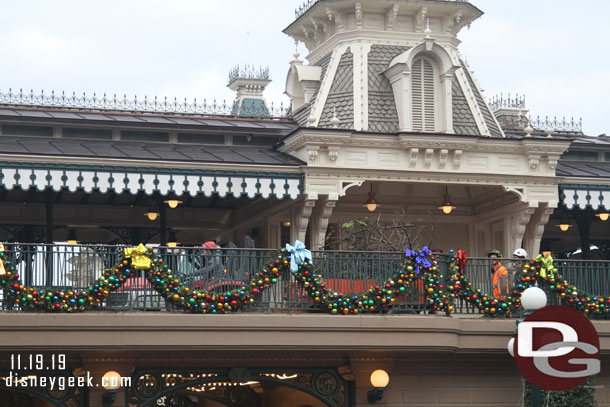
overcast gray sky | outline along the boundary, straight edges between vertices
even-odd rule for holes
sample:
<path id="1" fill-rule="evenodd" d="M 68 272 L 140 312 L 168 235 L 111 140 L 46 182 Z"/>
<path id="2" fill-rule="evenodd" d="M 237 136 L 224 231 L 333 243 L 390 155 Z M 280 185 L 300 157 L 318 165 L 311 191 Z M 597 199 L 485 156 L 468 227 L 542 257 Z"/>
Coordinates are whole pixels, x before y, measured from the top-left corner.
<path id="1" fill-rule="evenodd" d="M 238 64 L 268 65 L 274 80 L 267 92 L 268 101 L 288 101 L 282 94 L 289 61 L 294 51 L 294 43 L 281 32 L 294 18 L 294 9 L 301 4 L 301 0 L 239 0 L 225 1 L 203 0 L 2 0 L 0 32 L 0 88 L 4 93 L 9 87 L 35 90 L 119 94 L 186 98 L 231 100 L 233 95 L 225 86 L 229 69 Z M 610 94 L 610 24 L 606 23 L 610 10 L 610 0 L 567 1 L 563 0 L 471 0 L 485 15 L 459 34 L 464 43 L 460 47 L 488 97 L 501 93 L 525 93 L 528 107 L 533 115 L 583 118 L 584 131 L 589 135 L 610 134 L 607 99 Z M 306 49 L 301 45 L 300 51 L 303 57 Z"/>

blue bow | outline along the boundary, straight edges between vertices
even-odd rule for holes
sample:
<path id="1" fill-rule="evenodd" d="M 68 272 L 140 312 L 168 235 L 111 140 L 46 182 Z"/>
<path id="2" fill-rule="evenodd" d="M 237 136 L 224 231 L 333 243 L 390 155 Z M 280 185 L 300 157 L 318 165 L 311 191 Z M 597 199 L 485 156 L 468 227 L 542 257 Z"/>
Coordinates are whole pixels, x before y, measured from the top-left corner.
<path id="1" fill-rule="evenodd" d="M 294 246 L 286 243 L 286 249 L 291 255 L 291 260 L 290 271 L 294 273 L 298 271 L 298 266 L 304 263 L 307 258 L 312 265 L 312 255 L 310 250 L 307 250 L 303 242 L 296 240 Z"/>
<path id="2" fill-rule="evenodd" d="M 418 274 L 421 266 L 425 268 L 431 267 L 432 265 L 428 259 L 428 256 L 432 253 L 426 246 L 419 252 L 409 250 L 411 249 L 406 249 L 406 257 L 415 257 L 415 265 L 414 269 Z"/>

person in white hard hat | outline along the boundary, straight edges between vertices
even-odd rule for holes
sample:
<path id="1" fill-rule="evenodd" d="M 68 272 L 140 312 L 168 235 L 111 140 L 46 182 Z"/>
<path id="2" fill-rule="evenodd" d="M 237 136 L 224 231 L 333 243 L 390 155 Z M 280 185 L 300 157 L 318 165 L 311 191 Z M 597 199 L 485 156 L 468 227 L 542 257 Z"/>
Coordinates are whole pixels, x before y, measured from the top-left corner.
<path id="1" fill-rule="evenodd" d="M 520 273 L 528 257 L 528 254 L 526 250 L 522 248 L 517 248 L 513 253 L 513 260 L 510 268 L 512 280 L 514 281 L 515 277 Z"/>

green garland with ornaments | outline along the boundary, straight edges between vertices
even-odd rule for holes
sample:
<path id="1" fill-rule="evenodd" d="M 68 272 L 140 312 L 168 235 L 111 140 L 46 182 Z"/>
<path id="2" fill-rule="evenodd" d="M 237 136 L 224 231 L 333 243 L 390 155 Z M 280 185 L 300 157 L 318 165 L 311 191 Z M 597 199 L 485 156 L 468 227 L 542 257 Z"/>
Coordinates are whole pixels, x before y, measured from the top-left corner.
<path id="1" fill-rule="evenodd" d="M 443 289 L 442 278 L 436 259 L 428 249 L 424 248 L 421 252 L 413 252 L 407 249 L 406 258 L 402 267 L 396 271 L 392 277 L 360 294 L 350 294 L 340 293 L 330 289 L 322 276 L 318 272 L 319 268 L 308 262 L 303 262 L 294 273 L 296 280 L 302 283 L 314 305 L 333 314 L 358 314 L 383 310 L 390 308 L 395 304 L 399 296 L 413 291 L 417 284 L 424 292 L 427 308 L 433 312 L 444 311 L 448 314 L 453 311 L 453 305 L 452 296 L 446 296 Z M 284 255 L 288 254 L 283 248 Z"/>
<path id="2" fill-rule="evenodd" d="M 449 286 L 453 286 L 454 295 L 489 316 L 509 317 L 521 307 L 521 294 L 528 288 L 535 286 L 546 288 L 547 293 L 556 293 L 562 305 L 574 308 L 581 312 L 591 315 L 601 315 L 610 313 L 610 297 L 606 297 L 589 293 L 579 289 L 564 279 L 559 273 L 551 256 L 540 254 L 534 259 L 526 263 L 516 275 L 509 294 L 501 299 L 484 293 L 479 289 L 475 290 L 466 275 L 464 266 L 459 266 L 457 262 L 451 262 L 449 275 L 452 282 Z"/>
<path id="3" fill-rule="evenodd" d="M 331 290 L 318 272 L 319 268 L 311 263 L 311 256 L 305 258 L 301 252 L 310 252 L 298 241 L 295 247 L 288 245 L 277 252 L 276 256 L 252 276 L 248 284 L 222 293 L 186 287 L 175 272 L 170 269 L 161 255 L 153 253 L 152 248 L 141 246 L 125 249 L 125 256 L 115 267 L 105 269 L 104 274 L 84 290 L 57 290 L 27 287 L 22 284 L 7 251 L 0 247 L 0 287 L 4 290 L 6 302 L 27 311 L 70 312 L 89 311 L 100 307 L 110 294 L 120 289 L 136 270 L 144 270 L 147 279 L 158 293 L 169 303 L 186 311 L 201 313 L 220 313 L 235 312 L 255 302 L 256 297 L 276 283 L 282 272 L 290 270 L 297 282 L 301 282 L 316 307 L 334 314 L 354 314 L 378 311 L 392 307 L 399 296 L 411 292 L 416 285 L 424 291 L 426 304 L 431 311 L 444 311 L 448 314 L 453 311 L 453 296 L 445 295 L 437 261 L 427 249 L 417 252 L 408 251 L 403 267 L 389 279 L 361 294 L 344 294 Z"/>
<path id="4" fill-rule="evenodd" d="M 105 269 L 104 274 L 85 289 L 75 290 L 25 287 L 20 280 L 12 259 L 14 255 L 5 250 L 0 242 L 0 288 L 4 289 L 4 302 L 26 311 L 69 312 L 81 312 L 100 308 L 110 294 L 118 290 L 139 270 L 143 270 L 147 279 L 158 293 L 169 303 L 180 309 L 190 312 L 220 314 L 239 311 L 254 302 L 259 295 L 278 282 L 281 274 L 289 271 L 305 290 L 313 306 L 332 314 L 348 315 L 383 311 L 395 305 L 400 296 L 419 291 L 428 311 L 452 313 L 456 299 L 463 300 L 487 315 L 508 317 L 520 308 L 520 296 L 523 291 L 531 286 L 544 285 L 552 292 L 557 293 L 562 303 L 588 314 L 605 314 L 610 312 L 610 299 L 583 292 L 563 279 L 554 267 L 552 258 L 541 255 L 525 265 L 518 275 L 509 295 L 503 298 L 495 298 L 472 288 L 472 284 L 466 275 L 466 252 L 450 250 L 447 276 L 441 274 L 437 258 L 425 247 L 419 252 L 406 249 L 404 264 L 389 279 L 358 294 L 341 293 L 331 289 L 319 271 L 319 266 L 313 264 L 310 251 L 298 240 L 294 246 L 288 245 L 282 249 L 252 276 L 247 284 L 221 293 L 189 288 L 180 280 L 178 272 L 170 269 L 160 254 L 154 254 L 152 248 L 141 245 L 137 247 L 125 249 L 123 259 L 112 268 Z"/>

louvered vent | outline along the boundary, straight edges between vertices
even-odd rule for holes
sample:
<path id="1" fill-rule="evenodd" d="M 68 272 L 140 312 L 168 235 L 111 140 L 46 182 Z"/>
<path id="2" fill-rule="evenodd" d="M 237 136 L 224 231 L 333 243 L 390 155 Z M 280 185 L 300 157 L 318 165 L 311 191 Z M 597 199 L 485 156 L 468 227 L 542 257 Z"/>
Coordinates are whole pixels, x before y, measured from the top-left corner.
<path id="1" fill-rule="evenodd" d="M 412 71 L 412 100 L 413 122 L 413 131 L 435 132 L 435 102 L 434 98 L 435 92 L 435 87 L 434 72 L 432 64 L 426 59 L 422 58 L 418 58 L 413 62 Z"/>

